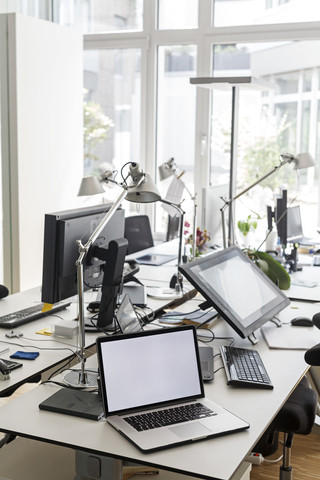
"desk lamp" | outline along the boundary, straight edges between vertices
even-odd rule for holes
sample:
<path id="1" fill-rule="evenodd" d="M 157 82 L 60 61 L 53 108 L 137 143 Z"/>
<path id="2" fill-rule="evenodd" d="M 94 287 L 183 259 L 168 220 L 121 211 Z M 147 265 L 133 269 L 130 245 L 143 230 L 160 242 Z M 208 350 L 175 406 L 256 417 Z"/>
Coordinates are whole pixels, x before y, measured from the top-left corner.
<path id="1" fill-rule="evenodd" d="M 223 200 L 225 203 L 221 209 L 221 214 L 223 234 L 223 244 L 225 249 L 227 246 L 227 242 L 225 226 L 225 212 L 226 208 L 229 208 L 229 216 L 233 215 L 232 214 L 232 206 L 233 202 L 253 188 L 278 170 L 285 165 L 290 163 L 294 164 L 294 168 L 295 170 L 312 167 L 316 165 L 315 161 L 309 153 L 300 153 L 295 156 L 289 153 L 285 153 L 280 155 L 280 163 L 276 165 L 268 172 L 252 184 L 236 195 L 228 200 Z M 231 234 L 230 227 L 232 223 L 229 218 L 229 230 L 228 234 L 230 243 L 231 238 Z"/>
<path id="2" fill-rule="evenodd" d="M 80 187 L 79 189 L 78 196 L 85 196 L 104 193 L 104 190 L 97 176 L 84 176 L 81 181 Z"/>
<path id="3" fill-rule="evenodd" d="M 160 181 L 161 181 L 171 176 L 175 176 L 179 180 L 184 173 L 184 171 L 179 174 L 177 172 L 177 167 L 175 163 L 174 158 L 171 158 L 167 161 L 158 167 Z M 192 260 L 196 259 L 195 258 L 196 244 L 196 215 L 197 209 L 196 198 L 196 194 L 192 195 L 192 194 L 185 184 L 183 183 L 185 189 L 189 195 L 194 204 L 193 213 L 193 221 L 192 244 Z M 182 233 L 180 228 L 180 238 Z M 181 217 L 181 221 L 183 224 L 183 220 Z M 167 202 L 162 202 L 165 203 Z"/>
<path id="4" fill-rule="evenodd" d="M 80 340 L 79 355 L 81 366 L 79 371 L 72 370 L 65 375 L 64 380 L 68 383 L 78 387 L 95 386 L 97 382 L 97 374 L 85 370 L 85 327 L 84 304 L 84 290 L 83 267 L 84 260 L 90 248 L 93 244 L 112 217 L 124 198 L 129 197 L 130 201 L 137 201 L 143 203 L 154 202 L 161 199 L 159 192 L 149 176 L 142 171 L 137 163 L 129 162 L 129 173 L 122 183 L 118 183 L 112 179 L 112 172 L 105 172 L 102 177 L 102 181 L 110 181 L 117 184 L 121 188 L 121 192 L 115 200 L 113 204 L 89 238 L 87 242 L 83 245 L 81 240 L 77 240 L 79 252 L 79 256 L 76 262 L 77 274 L 77 282 L 79 309 L 79 332 Z M 127 179 L 131 176 L 131 182 L 128 186 Z M 123 175 L 123 169 L 128 163 L 122 167 L 121 172 Z M 102 186 L 98 184 L 98 190 Z"/>

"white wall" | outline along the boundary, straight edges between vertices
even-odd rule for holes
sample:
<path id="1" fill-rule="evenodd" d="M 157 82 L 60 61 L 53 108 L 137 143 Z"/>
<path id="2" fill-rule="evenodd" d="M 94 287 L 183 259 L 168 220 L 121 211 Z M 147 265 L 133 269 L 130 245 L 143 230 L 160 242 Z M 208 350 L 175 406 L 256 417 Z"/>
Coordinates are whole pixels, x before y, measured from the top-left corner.
<path id="1" fill-rule="evenodd" d="M 74 207 L 77 202 L 76 197 L 83 171 L 82 134 L 82 35 L 78 32 L 42 20 L 15 14 L 7 14 L 1 24 L 5 23 L 8 35 L 7 84 L 8 111 L 6 113 L 9 126 L 8 138 L 2 138 L 2 156 L 4 184 L 5 274 L 6 284 L 11 283 L 11 291 L 19 291 L 41 284 L 42 271 L 43 223 L 45 213 Z M 6 119 L 1 103 L 2 122 Z M 10 264 L 12 264 L 13 276 L 10 280 Z"/>

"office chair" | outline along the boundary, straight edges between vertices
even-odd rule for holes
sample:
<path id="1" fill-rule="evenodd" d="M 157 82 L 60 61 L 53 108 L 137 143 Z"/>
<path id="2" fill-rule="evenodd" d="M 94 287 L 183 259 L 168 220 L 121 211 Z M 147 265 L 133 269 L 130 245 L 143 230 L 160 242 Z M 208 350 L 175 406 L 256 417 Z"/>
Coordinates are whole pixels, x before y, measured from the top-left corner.
<path id="1" fill-rule="evenodd" d="M 136 216 L 125 217 L 125 229 L 124 236 L 128 241 L 128 255 L 150 247 L 154 246 L 154 244 L 150 224 L 149 217 L 146 215 L 136 215 Z"/>
<path id="2" fill-rule="evenodd" d="M 291 480 L 292 476 L 291 455 L 291 448 L 294 434 L 308 435 L 311 431 L 315 421 L 318 404 L 316 392 L 311 388 L 306 377 L 304 376 L 283 406 L 265 433 L 254 448 L 254 451 L 266 456 L 276 451 L 278 443 L 278 438 L 279 432 L 283 432 L 284 436 L 283 453 L 282 464 L 280 468 L 280 480 Z M 320 365 L 320 343 L 305 353 L 305 361 L 312 365 Z"/>

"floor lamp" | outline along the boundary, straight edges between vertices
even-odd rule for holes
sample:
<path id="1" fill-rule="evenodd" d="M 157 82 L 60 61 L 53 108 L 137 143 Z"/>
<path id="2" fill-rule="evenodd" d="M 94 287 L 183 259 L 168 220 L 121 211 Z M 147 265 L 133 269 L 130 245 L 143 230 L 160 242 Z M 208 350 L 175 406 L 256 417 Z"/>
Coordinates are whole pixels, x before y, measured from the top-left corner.
<path id="1" fill-rule="evenodd" d="M 122 167 L 122 173 L 125 166 L 129 164 L 129 173 L 122 183 L 115 182 L 112 178 L 112 172 L 106 172 L 102 178 L 103 181 L 111 181 L 121 187 L 121 192 L 115 200 L 113 204 L 89 238 L 87 242 L 83 245 L 81 240 L 77 240 L 79 256 L 76 262 L 77 276 L 77 284 L 79 308 L 79 322 L 80 344 L 79 348 L 80 370 L 72 370 L 65 375 L 64 380 L 68 383 L 80 387 L 95 386 L 97 381 L 97 374 L 86 370 L 85 367 L 85 327 L 84 304 L 84 291 L 83 264 L 86 256 L 90 248 L 108 223 L 121 203 L 126 198 L 130 201 L 142 203 L 150 203 L 162 199 L 151 177 L 142 171 L 137 163 L 130 162 Z M 130 184 L 126 183 L 129 177 L 131 179 Z M 93 193 L 100 193 L 100 190 Z"/>
<path id="2" fill-rule="evenodd" d="M 178 180 L 184 173 L 177 174 L 177 167 L 175 163 L 174 158 L 170 158 L 168 161 L 159 166 L 158 171 L 159 169 L 159 177 L 161 181 L 171 176 L 175 176 Z M 192 195 L 192 194 L 185 184 L 183 184 L 185 189 L 193 202 L 193 221 L 192 244 L 192 261 L 195 257 L 196 247 L 196 232 L 197 228 L 196 224 L 197 220 L 197 211 L 196 194 Z M 184 220 L 181 216 L 180 226 L 180 239 L 182 239 L 183 233 L 183 224 Z M 181 227 L 182 222 L 182 229 Z"/>
<path id="3" fill-rule="evenodd" d="M 232 99 L 231 104 L 231 120 L 230 143 L 230 173 L 229 196 L 232 199 L 235 187 L 234 180 L 234 171 L 237 160 L 237 147 L 238 125 L 239 103 L 239 89 L 243 88 L 259 90 L 274 90 L 274 85 L 271 83 L 263 79 L 250 76 L 242 76 L 218 77 L 196 77 L 190 78 L 190 84 L 200 87 L 212 90 L 228 90 L 231 88 Z M 232 230 L 232 204 L 230 204 L 228 224 L 229 234 Z"/>
<path id="4" fill-rule="evenodd" d="M 287 164 L 294 164 L 294 168 L 295 170 L 306 168 L 313 167 L 317 164 L 309 153 L 300 153 L 295 156 L 289 153 L 285 153 L 280 155 L 280 163 L 260 178 L 239 193 L 228 200 L 223 199 L 225 203 L 221 209 L 221 215 L 223 234 L 223 244 L 224 248 L 226 248 L 231 239 L 231 229 L 233 225 L 232 216 L 232 206 L 233 202 L 274 173 Z M 229 220 L 228 243 L 227 238 L 225 224 L 225 211 L 228 207 L 229 211 Z"/>

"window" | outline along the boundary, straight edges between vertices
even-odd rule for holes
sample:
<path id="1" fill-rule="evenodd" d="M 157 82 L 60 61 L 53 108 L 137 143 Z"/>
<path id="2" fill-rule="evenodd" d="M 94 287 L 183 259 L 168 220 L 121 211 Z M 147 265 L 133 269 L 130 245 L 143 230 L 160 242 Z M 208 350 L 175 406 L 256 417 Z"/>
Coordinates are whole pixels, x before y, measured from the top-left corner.
<path id="1" fill-rule="evenodd" d="M 131 161 L 140 162 L 140 122 L 141 78 L 140 63 L 141 53 L 139 49 L 112 49 L 108 50 L 89 50 L 84 52 L 84 87 L 85 137 L 84 141 L 85 159 L 85 174 L 100 173 L 108 168 L 119 170 L 124 163 Z"/>
<path id="2" fill-rule="evenodd" d="M 193 45 L 178 46 L 173 45 L 158 47 L 158 71 L 157 112 L 157 142 L 156 157 L 158 166 L 174 157 L 180 173 L 184 172 L 182 179 L 190 190 L 194 190 L 194 163 L 195 141 L 194 135 L 195 123 L 195 109 L 196 89 L 189 82 L 189 78 L 196 75 L 197 48 Z M 160 192 L 164 197 L 169 186 L 171 178 L 159 183 Z M 185 196 L 184 208 L 190 214 L 193 205 L 189 195 Z M 158 219 L 159 229 L 162 221 L 160 215 Z"/>
<path id="3" fill-rule="evenodd" d="M 104 0 L 54 0 L 53 5 L 53 17 L 55 22 L 63 25 L 70 26 L 80 29 L 85 33 L 98 33 L 118 31 L 142 30 L 142 20 L 143 16 L 142 9 L 142 0 L 124 0 L 116 2 L 112 2 Z"/>
<path id="4" fill-rule="evenodd" d="M 158 0 L 158 7 L 159 11 L 158 18 L 158 25 L 159 29 L 181 29 L 194 28 L 198 26 L 198 0 Z"/>
<path id="5" fill-rule="evenodd" d="M 248 75 L 258 78 L 257 88 L 249 86 L 239 86 L 238 120 L 234 126 L 237 130 L 236 189 L 238 193 L 261 177 L 279 163 L 280 155 L 287 152 L 294 154 L 309 152 L 316 159 L 317 141 L 313 126 L 316 122 L 316 115 L 319 90 L 317 82 L 320 61 L 319 46 L 317 42 L 291 42 L 217 45 L 213 46 L 213 75 L 234 77 Z M 288 191 L 288 202 L 298 202 L 303 209 L 305 223 L 314 231 L 317 226 L 318 182 L 317 169 L 295 171 L 289 164 L 268 178 L 236 203 L 236 215 L 245 218 L 250 214 L 266 217 L 266 198 L 272 203 L 274 194 L 278 192 L 280 185 L 285 185 Z M 231 112 L 231 87 L 226 91 L 214 90 L 212 113 L 212 139 L 211 150 L 212 154 L 211 177 L 212 183 L 223 183 L 229 178 L 230 170 L 229 160 L 230 156 Z M 304 52 L 303 60 L 299 53 Z"/>
<path id="6" fill-rule="evenodd" d="M 247 0 L 214 0 L 213 17 L 213 25 L 218 27 L 225 26 L 244 25 L 267 24 L 285 23 L 320 20 L 320 3 L 316 0 Z"/>
<path id="7" fill-rule="evenodd" d="M 100 163 L 108 163 L 117 168 L 129 160 L 137 161 L 156 176 L 156 167 L 173 156 L 180 170 L 185 170 L 183 178 L 192 192 L 196 192 L 201 213 L 201 190 L 207 183 L 218 184 L 230 180 L 230 145 L 232 93 L 231 88 L 204 93 L 189 84 L 189 76 L 229 76 L 250 75 L 262 79 L 267 88 L 251 89 L 239 88 L 237 163 L 233 172 L 235 185 L 238 191 L 246 184 L 277 161 L 281 153 L 286 151 L 297 153 L 306 148 L 318 161 L 320 152 L 320 33 L 320 2 L 315 0 L 124 0 L 117 2 L 109 0 L 19 0 L 19 8 L 29 15 L 42 16 L 46 4 L 47 17 L 61 24 L 80 29 L 84 34 L 85 62 L 84 83 L 84 108 L 97 108 L 96 114 L 102 123 L 106 122 L 107 132 L 86 143 L 85 169 L 87 173 L 99 171 Z M 318 168 L 297 173 L 290 167 L 272 178 L 272 188 L 277 188 L 280 182 L 286 181 L 291 194 L 311 208 L 318 203 Z M 168 184 L 160 183 L 161 192 L 165 194 Z M 314 214 L 314 224 L 320 224 L 320 219 Z M 212 100 L 211 117 L 207 114 Z M 211 138 L 207 148 L 206 138 Z"/>

